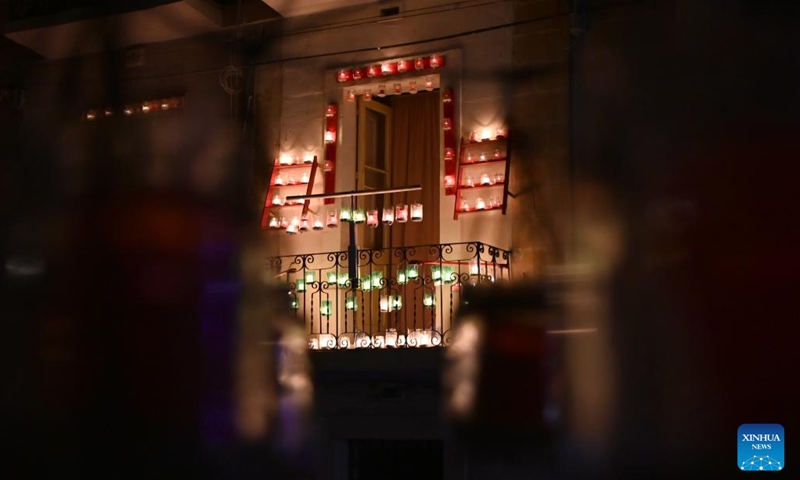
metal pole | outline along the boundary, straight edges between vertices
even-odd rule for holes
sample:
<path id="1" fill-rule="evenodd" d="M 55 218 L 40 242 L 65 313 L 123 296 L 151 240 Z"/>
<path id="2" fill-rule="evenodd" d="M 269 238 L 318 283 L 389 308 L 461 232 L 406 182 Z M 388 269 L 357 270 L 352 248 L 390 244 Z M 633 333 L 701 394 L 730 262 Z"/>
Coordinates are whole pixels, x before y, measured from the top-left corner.
<path id="1" fill-rule="evenodd" d="M 351 289 L 354 293 L 358 285 L 357 258 L 357 250 L 355 226 L 353 216 L 356 209 L 356 196 L 351 194 L 351 219 L 349 223 L 348 266 L 351 285 Z"/>

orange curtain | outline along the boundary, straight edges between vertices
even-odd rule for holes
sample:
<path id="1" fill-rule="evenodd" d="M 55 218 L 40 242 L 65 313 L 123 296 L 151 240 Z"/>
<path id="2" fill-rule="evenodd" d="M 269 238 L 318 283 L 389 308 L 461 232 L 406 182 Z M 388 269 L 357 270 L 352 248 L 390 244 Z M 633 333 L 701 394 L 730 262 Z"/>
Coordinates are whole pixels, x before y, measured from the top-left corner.
<path id="1" fill-rule="evenodd" d="M 422 203 L 424 207 L 424 220 L 418 223 L 396 224 L 390 229 L 392 247 L 434 244 L 439 243 L 439 185 L 440 181 L 439 162 L 441 126 L 440 128 L 439 91 L 407 95 L 393 96 L 392 167 L 392 186 L 397 187 L 419 184 L 423 187 L 422 191 L 394 194 L 391 200 L 392 204 L 405 203 Z"/>

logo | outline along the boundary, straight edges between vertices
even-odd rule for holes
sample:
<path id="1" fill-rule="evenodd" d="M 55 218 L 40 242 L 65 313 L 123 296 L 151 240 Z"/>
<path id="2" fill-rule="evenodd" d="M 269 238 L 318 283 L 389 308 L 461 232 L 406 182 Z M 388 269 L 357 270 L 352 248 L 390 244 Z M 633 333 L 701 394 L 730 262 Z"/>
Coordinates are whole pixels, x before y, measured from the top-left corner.
<path id="1" fill-rule="evenodd" d="M 738 430 L 738 469 L 745 471 L 779 471 L 784 469 L 784 428 L 778 424 L 742 424 Z"/>

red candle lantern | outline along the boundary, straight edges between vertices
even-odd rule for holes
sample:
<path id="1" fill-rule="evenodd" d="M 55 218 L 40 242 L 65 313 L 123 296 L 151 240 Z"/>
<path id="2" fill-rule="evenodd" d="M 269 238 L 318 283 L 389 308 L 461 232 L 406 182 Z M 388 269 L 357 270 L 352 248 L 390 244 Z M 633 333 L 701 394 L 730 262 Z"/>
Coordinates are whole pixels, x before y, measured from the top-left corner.
<path id="1" fill-rule="evenodd" d="M 455 186 L 455 177 L 452 175 L 446 175 L 444 178 L 444 186 L 447 188 L 451 188 Z"/>
<path id="2" fill-rule="evenodd" d="M 404 204 L 398 204 L 395 208 L 395 221 L 398 223 L 406 223 L 408 220 L 408 205 Z"/>
<path id="3" fill-rule="evenodd" d="M 340 69 L 337 74 L 337 80 L 339 83 L 343 83 L 349 81 L 351 78 L 351 73 L 349 70 L 345 69 Z"/>
<path id="4" fill-rule="evenodd" d="M 386 62 L 388 63 L 383 63 L 381 66 L 381 71 L 382 75 L 391 75 L 396 73 L 397 71 L 398 66 L 396 62 Z"/>
<path id="5" fill-rule="evenodd" d="M 328 119 L 329 118 L 333 117 L 336 113 L 337 108 L 335 104 L 329 104 L 326 108 L 325 115 Z"/>
<path id="6" fill-rule="evenodd" d="M 394 83 L 393 87 L 394 89 L 394 93 L 397 94 L 401 94 L 402 92 L 402 84 L 400 83 Z"/>
<path id="7" fill-rule="evenodd" d="M 425 59 L 422 57 L 417 57 L 414 62 L 414 66 L 416 70 L 423 70 L 425 67 Z"/>
<path id="8" fill-rule="evenodd" d="M 452 92 L 449 88 L 444 90 L 443 97 L 442 99 L 443 103 L 451 103 L 452 101 Z"/>
<path id="9" fill-rule="evenodd" d="M 397 63 L 397 72 L 402 73 L 403 73 L 409 70 L 411 66 L 409 60 L 403 59 L 404 60 L 399 60 Z"/>
<path id="10" fill-rule="evenodd" d="M 455 153 L 453 148 L 447 147 L 449 148 L 445 148 L 444 158 L 447 160 L 453 160 L 455 156 Z"/>
<path id="11" fill-rule="evenodd" d="M 379 223 L 378 211 L 376 210 L 369 210 L 367 213 L 367 220 L 366 222 L 368 226 L 373 227 L 377 227 Z"/>
<path id="12" fill-rule="evenodd" d="M 361 80 L 363 77 L 363 71 L 360 69 L 354 69 L 353 73 L 352 74 L 352 79 L 355 80 Z"/>
<path id="13" fill-rule="evenodd" d="M 370 65 L 367 70 L 367 75 L 370 79 L 371 78 L 382 75 L 381 74 L 381 65 Z"/>
<path id="14" fill-rule="evenodd" d="M 446 131 L 451 129 L 452 127 L 452 122 L 450 118 L 445 118 L 443 121 L 443 129 L 446 130 Z"/>
<path id="15" fill-rule="evenodd" d="M 435 54 L 430 56 L 429 62 L 430 68 L 438 68 L 442 66 L 443 61 L 443 57 L 437 54 Z"/>
<path id="16" fill-rule="evenodd" d="M 355 90 L 353 89 L 349 89 L 347 93 L 347 101 L 352 102 L 354 102 L 356 97 Z"/>

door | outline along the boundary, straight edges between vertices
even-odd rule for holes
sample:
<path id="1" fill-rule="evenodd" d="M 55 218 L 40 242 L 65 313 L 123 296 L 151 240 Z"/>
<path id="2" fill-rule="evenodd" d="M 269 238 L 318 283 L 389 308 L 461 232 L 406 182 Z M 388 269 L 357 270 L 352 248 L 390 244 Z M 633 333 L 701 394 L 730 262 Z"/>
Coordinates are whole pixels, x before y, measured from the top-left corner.
<path id="1" fill-rule="evenodd" d="M 356 167 L 357 171 L 357 190 L 375 190 L 389 188 L 391 184 L 392 108 L 377 101 L 365 101 L 360 96 L 358 112 L 358 147 Z M 379 226 L 375 228 L 362 226 L 359 238 L 359 247 L 369 249 L 387 248 L 389 243 L 388 233 L 379 221 Z M 384 195 L 358 197 L 358 207 L 367 211 L 372 210 L 377 210 L 380 217 L 384 206 L 389 206 Z"/>

